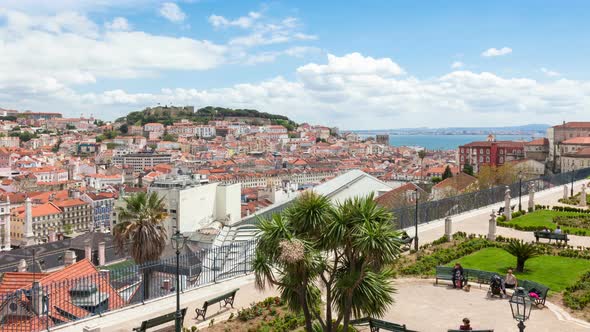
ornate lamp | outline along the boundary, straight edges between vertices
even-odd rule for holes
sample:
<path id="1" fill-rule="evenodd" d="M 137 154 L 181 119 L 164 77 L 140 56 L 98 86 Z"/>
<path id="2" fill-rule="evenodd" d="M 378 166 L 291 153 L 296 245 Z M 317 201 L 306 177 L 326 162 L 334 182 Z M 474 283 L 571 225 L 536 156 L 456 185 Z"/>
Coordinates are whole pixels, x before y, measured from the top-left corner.
<path id="1" fill-rule="evenodd" d="M 180 251 L 184 246 L 188 237 L 182 235 L 176 227 L 176 232 L 172 235 L 171 240 L 172 247 L 176 250 L 176 305 L 175 328 L 175 332 L 181 332 L 182 327 L 181 324 L 182 315 L 180 309 L 180 280 L 179 261 Z"/>
<path id="2" fill-rule="evenodd" d="M 524 322 L 529 319 L 532 307 L 532 302 L 522 287 L 518 287 L 513 294 L 509 301 L 513 317 L 513 318 L 519 322 L 517 326 L 518 326 L 520 332 L 524 332 L 525 327 Z"/>

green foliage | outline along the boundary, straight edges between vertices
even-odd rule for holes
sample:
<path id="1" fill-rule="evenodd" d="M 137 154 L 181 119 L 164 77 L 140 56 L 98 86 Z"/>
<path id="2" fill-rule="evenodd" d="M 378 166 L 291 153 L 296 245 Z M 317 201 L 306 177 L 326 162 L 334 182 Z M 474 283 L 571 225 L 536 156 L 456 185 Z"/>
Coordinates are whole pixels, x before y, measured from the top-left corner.
<path id="1" fill-rule="evenodd" d="M 198 123 L 206 123 L 211 120 L 222 120 L 228 117 L 232 117 L 253 118 L 249 122 L 253 123 L 260 119 L 269 119 L 272 124 L 283 125 L 290 131 L 294 130 L 297 124 L 285 116 L 267 113 L 249 109 L 232 109 L 228 108 L 207 106 L 198 110 L 194 113 L 187 110 L 176 110 L 171 113 L 171 108 L 161 107 L 159 112 L 154 112 L 154 109 L 146 109 L 142 111 L 131 112 L 125 117 L 117 119 L 116 122 L 124 122 L 129 125 L 143 125 L 154 122 L 166 125 L 170 125 L 180 120 L 185 119 Z"/>
<path id="2" fill-rule="evenodd" d="M 432 183 L 436 184 L 442 181 L 443 179 L 441 177 L 435 176 L 431 178 Z"/>
<path id="3" fill-rule="evenodd" d="M 552 210 L 554 211 L 565 212 L 569 212 L 586 213 L 590 214 L 590 210 L 582 208 L 571 207 L 565 206 L 553 206 Z"/>
<path id="4" fill-rule="evenodd" d="M 436 266 L 443 265 L 469 254 L 488 247 L 498 246 L 499 244 L 480 238 L 472 238 L 458 244 L 458 245 L 448 248 L 435 248 L 433 252 L 427 255 L 419 256 L 414 264 L 401 268 L 399 272 L 403 275 L 433 275 Z"/>
<path id="5" fill-rule="evenodd" d="M 310 313 L 319 312 L 319 306 L 310 304 L 319 303 L 321 294 L 317 285 L 321 285 L 327 297 L 332 299 L 326 303 L 324 318 L 329 324 L 322 324 L 325 331 L 333 331 L 341 321 L 346 329 L 350 316 L 380 316 L 393 301 L 392 295 L 394 291 L 391 281 L 393 277 L 393 271 L 387 268 L 400 256 L 399 234 L 393 229 L 392 214 L 375 203 L 372 195 L 360 198 L 349 199 L 333 207 L 328 198 L 311 192 L 300 195 L 289 208 L 269 219 L 259 220 L 258 227 L 260 231 L 254 263 L 254 268 L 257 286 L 262 289 L 267 285 L 279 286 L 281 297 L 292 311 L 303 310 L 307 330 L 311 330 L 313 317 Z M 331 322 L 332 313 L 337 316 L 335 326 Z"/>
<path id="6" fill-rule="evenodd" d="M 516 273 L 516 277 L 520 280 L 525 279 L 534 281 L 550 287 L 551 291 L 559 292 L 574 284 L 578 278 L 588 271 L 590 271 L 590 260 L 584 259 L 571 258 L 557 254 L 564 251 L 547 245 L 543 246 L 539 246 L 539 250 L 543 252 L 543 255 L 531 259 L 526 262 L 527 267 L 525 271 Z M 502 276 L 506 273 L 508 268 L 514 268 L 515 261 L 515 257 L 500 248 L 489 247 L 473 253 L 458 260 L 464 268 L 471 268 L 486 271 L 495 272 Z M 446 266 L 451 266 L 453 262 Z"/>
<path id="7" fill-rule="evenodd" d="M 448 178 L 453 177 L 453 174 L 451 170 L 449 165 L 447 165 L 444 172 L 442 176 L 442 180 L 444 180 Z"/>
<path id="8" fill-rule="evenodd" d="M 62 139 L 60 138 L 59 138 L 57 143 L 52 147 L 52 152 L 57 153 L 59 150 L 62 143 Z"/>
<path id="9" fill-rule="evenodd" d="M 73 233 L 73 229 L 72 225 L 68 223 L 69 224 L 64 224 L 63 226 L 63 230 L 66 235 L 71 235 Z"/>
<path id="10" fill-rule="evenodd" d="M 528 243 L 521 240 L 512 240 L 504 248 L 504 250 L 517 258 L 516 271 L 519 272 L 524 272 L 525 263 L 528 259 L 541 255 L 536 245 L 532 243 Z"/>
<path id="11" fill-rule="evenodd" d="M 162 136 L 162 140 L 164 141 L 175 142 L 177 141 L 177 137 L 175 135 L 167 133 L 166 133 Z"/>
<path id="12" fill-rule="evenodd" d="M 466 163 L 463 168 L 463 173 L 465 173 L 472 176 L 474 175 L 474 171 L 473 166 L 468 163 Z"/>
<path id="13" fill-rule="evenodd" d="M 110 143 L 107 143 L 107 148 L 108 150 L 112 150 L 116 148 L 119 145 L 117 144 L 112 142 L 108 142 Z"/>
<path id="14" fill-rule="evenodd" d="M 128 125 L 129 124 L 125 123 L 123 124 L 119 127 L 119 131 L 123 134 L 127 134 L 129 129 Z"/>
<path id="15" fill-rule="evenodd" d="M 67 125 L 66 123 L 66 130 L 75 130 L 76 128 L 76 126 L 68 123 Z"/>
<path id="16" fill-rule="evenodd" d="M 503 215 L 497 218 L 498 226 L 511 228 L 523 231 L 538 231 L 546 228 L 553 232 L 559 223 L 564 233 L 583 236 L 590 236 L 590 214 L 583 210 L 567 207 L 565 212 L 560 209 L 551 210 L 543 209 L 549 207 L 543 206 L 538 206 L 536 211 L 514 218 L 508 223 Z"/>
<path id="17" fill-rule="evenodd" d="M 31 140 L 31 139 L 38 138 L 38 136 L 36 133 L 34 134 L 27 131 L 13 131 L 8 134 L 12 137 L 19 137 L 20 141 L 23 142 L 27 142 Z M 17 128 L 19 127 L 15 127 L 15 129 Z"/>
<path id="18" fill-rule="evenodd" d="M 590 271 L 582 276 L 574 285 L 567 287 L 563 295 L 563 301 L 565 305 L 569 308 L 576 310 L 582 310 L 586 308 L 590 303 Z"/>

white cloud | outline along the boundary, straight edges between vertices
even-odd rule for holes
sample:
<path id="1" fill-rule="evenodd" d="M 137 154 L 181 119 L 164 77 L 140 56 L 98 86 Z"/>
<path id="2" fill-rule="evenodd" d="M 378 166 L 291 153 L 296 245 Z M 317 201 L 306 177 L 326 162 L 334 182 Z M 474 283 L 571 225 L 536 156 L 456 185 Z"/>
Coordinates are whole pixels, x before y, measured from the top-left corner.
<path id="1" fill-rule="evenodd" d="M 122 112 L 159 103 L 191 104 L 196 106 L 213 105 L 246 108 L 254 108 L 269 112 L 284 114 L 302 122 L 306 121 L 340 126 L 344 128 L 387 128 L 405 126 L 454 126 L 459 117 L 464 125 L 494 124 L 500 126 L 510 119 L 510 123 L 524 123 L 531 118 L 544 122 L 559 122 L 563 119 L 590 120 L 590 82 L 563 79 L 544 83 L 527 78 L 506 78 L 487 72 L 455 71 L 442 76 L 426 80 L 406 75 L 401 67 L 389 58 L 374 58 L 355 53 L 340 56 L 328 55 L 327 62 L 319 64 L 312 63 L 298 67 L 294 81 L 279 77 L 255 83 L 245 83 L 219 89 L 165 89 L 156 93 L 130 93 L 123 90 L 108 91 L 94 94 L 56 93 L 49 94 L 62 103 L 83 105 L 88 109 L 109 109 Z"/>
<path id="2" fill-rule="evenodd" d="M 546 76 L 551 77 L 557 77 L 562 75 L 559 72 L 553 71 L 543 67 L 542 69 L 541 67 L 541 72 L 543 72 Z"/>
<path id="3" fill-rule="evenodd" d="M 184 21 L 186 17 L 186 15 L 177 4 L 170 2 L 163 2 L 159 10 L 159 14 L 163 17 L 170 21 L 174 23 L 180 23 Z"/>
<path id="4" fill-rule="evenodd" d="M 126 31 L 131 30 L 131 26 L 125 17 L 117 17 L 112 20 L 113 21 L 107 22 L 106 21 L 105 26 L 108 30 L 119 31 Z"/>
<path id="5" fill-rule="evenodd" d="M 452 69 L 458 69 L 463 67 L 464 65 L 464 63 L 460 61 L 456 61 L 452 63 L 451 66 Z"/>
<path id="6" fill-rule="evenodd" d="M 231 27 L 233 26 L 243 28 L 248 28 L 252 27 L 255 21 L 259 19 L 262 15 L 258 12 L 249 12 L 247 16 L 243 16 L 238 18 L 234 20 L 230 20 L 222 16 L 217 15 L 213 14 L 209 16 L 209 21 L 212 26 L 216 28 L 225 27 Z"/>
<path id="7" fill-rule="evenodd" d="M 30 16 L 19 12 L 0 10 L 0 22 L 5 21 L 5 25 L 0 25 L 0 90 L 31 92 L 46 90 L 53 90 L 80 84 L 94 83 L 101 78 L 133 78 L 157 75 L 161 70 L 204 70 L 216 67 L 225 61 L 226 47 L 209 42 L 187 38 L 160 36 L 138 31 L 123 31 L 130 26 L 124 18 L 117 18 L 107 24 L 107 29 L 103 30 L 83 15 L 72 13 L 60 14 L 52 16 Z"/>
<path id="8" fill-rule="evenodd" d="M 506 55 L 512 53 L 512 49 L 508 47 L 503 47 L 499 49 L 494 48 L 490 48 L 483 52 L 482 53 L 481 55 L 484 57 L 494 57 Z"/>

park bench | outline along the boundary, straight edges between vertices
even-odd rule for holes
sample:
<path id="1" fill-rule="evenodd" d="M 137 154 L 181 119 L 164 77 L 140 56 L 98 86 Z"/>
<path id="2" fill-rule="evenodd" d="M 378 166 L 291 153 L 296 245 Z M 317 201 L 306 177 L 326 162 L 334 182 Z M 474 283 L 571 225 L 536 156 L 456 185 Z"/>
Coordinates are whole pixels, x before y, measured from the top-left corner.
<path id="1" fill-rule="evenodd" d="M 518 282 L 518 287 L 522 287 L 525 291 L 526 294 L 528 294 L 534 289 L 539 296 L 539 298 L 529 297 L 534 303 L 538 305 L 540 304 L 545 305 L 545 301 L 550 287 L 528 280 L 523 280 Z"/>
<path id="2" fill-rule="evenodd" d="M 174 313 L 170 313 L 150 319 L 143 321 L 140 327 L 134 328 L 133 327 L 133 331 L 140 332 L 145 332 L 148 328 L 152 328 L 163 324 L 169 322 L 176 320 L 176 312 L 172 312 Z M 181 311 L 181 325 L 185 315 L 188 308 L 183 308 Z"/>
<path id="3" fill-rule="evenodd" d="M 447 280 L 452 281 L 453 277 L 453 267 L 441 266 L 437 266 L 436 269 L 436 279 L 435 284 L 438 284 L 438 280 Z M 467 269 L 464 269 L 464 284 L 466 285 L 469 279 L 469 275 Z"/>
<path id="4" fill-rule="evenodd" d="M 239 289 L 235 289 L 231 291 L 226 293 L 225 293 L 213 298 L 206 300 L 203 305 L 202 309 L 196 307 L 195 311 L 197 315 L 197 320 L 201 315 L 203 318 L 205 320 L 206 313 L 209 306 L 218 302 L 221 310 L 221 306 L 226 307 L 229 303 L 233 309 L 234 300 L 236 293 Z M 222 300 L 224 303 L 223 305 L 221 304 Z"/>
<path id="5" fill-rule="evenodd" d="M 377 332 L 381 330 L 396 332 L 417 332 L 412 330 L 407 329 L 405 324 L 402 325 L 395 323 L 385 321 L 371 318 L 363 318 L 361 319 L 353 320 L 349 323 L 352 325 L 365 325 L 368 323 L 371 332 Z"/>
<path id="6" fill-rule="evenodd" d="M 549 239 L 549 243 L 553 239 L 557 241 L 563 241 L 567 244 L 569 240 L 567 236 L 567 234 L 563 233 L 559 234 L 559 233 L 550 232 L 542 231 L 536 231 L 535 230 L 534 235 L 536 239 L 536 242 L 539 242 L 539 239 L 542 238 Z"/>
<path id="7" fill-rule="evenodd" d="M 490 284 L 491 279 L 494 275 L 498 275 L 498 273 L 486 271 L 465 268 L 464 271 L 468 277 L 469 280 L 474 281 L 480 284 L 480 288 L 482 284 Z"/>

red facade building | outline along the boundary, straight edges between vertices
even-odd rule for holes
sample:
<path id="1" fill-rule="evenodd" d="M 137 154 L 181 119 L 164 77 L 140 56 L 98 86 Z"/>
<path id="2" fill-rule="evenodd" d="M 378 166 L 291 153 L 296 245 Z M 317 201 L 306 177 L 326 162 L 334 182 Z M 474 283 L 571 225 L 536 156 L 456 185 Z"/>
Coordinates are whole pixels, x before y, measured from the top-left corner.
<path id="1" fill-rule="evenodd" d="M 461 168 L 462 170 L 465 164 L 469 164 L 473 166 L 474 172 L 478 172 L 479 168 L 484 165 L 495 166 L 500 166 L 510 161 L 517 160 L 525 158 L 524 149 L 524 142 L 508 141 L 495 141 L 494 135 L 490 135 L 487 141 L 472 142 L 465 145 L 459 146 L 458 159 Z"/>

